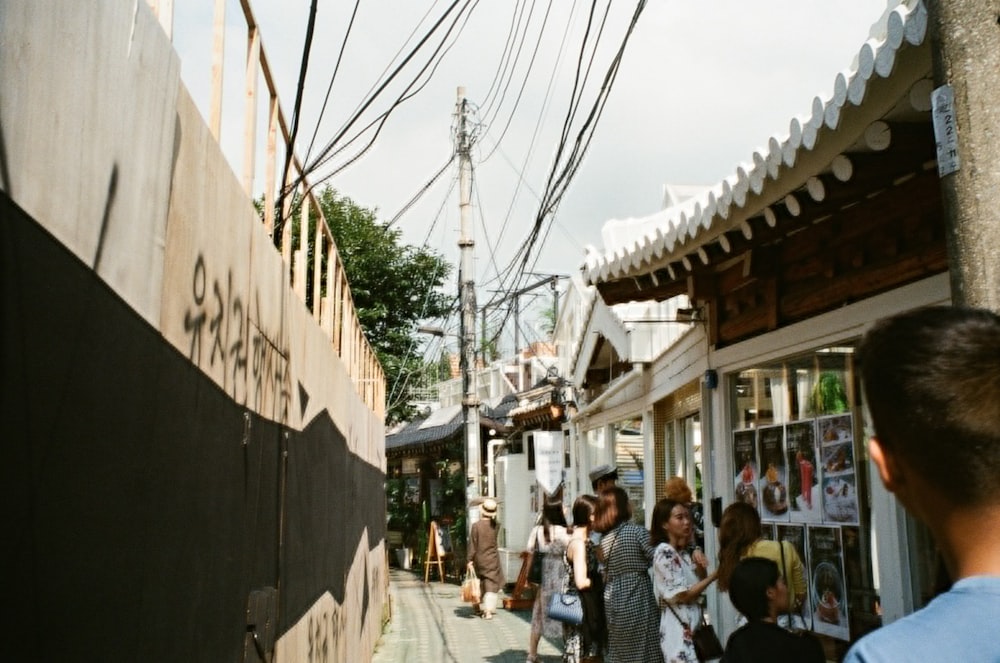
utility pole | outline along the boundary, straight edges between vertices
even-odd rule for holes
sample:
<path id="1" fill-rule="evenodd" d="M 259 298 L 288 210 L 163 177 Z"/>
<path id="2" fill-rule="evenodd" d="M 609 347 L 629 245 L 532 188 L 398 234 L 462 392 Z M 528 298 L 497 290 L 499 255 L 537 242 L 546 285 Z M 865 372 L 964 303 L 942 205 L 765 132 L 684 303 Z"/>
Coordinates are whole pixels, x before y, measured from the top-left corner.
<path id="1" fill-rule="evenodd" d="M 955 304 L 981 307 L 1000 311 L 1000 208 L 995 202 L 1000 188 L 1000 24 L 1000 0 L 929 0 L 927 4 L 929 22 L 935 90 L 932 94 L 939 167 L 947 232 L 952 298 Z"/>
<path id="2" fill-rule="evenodd" d="M 465 433 L 466 496 L 468 506 L 477 503 L 481 493 L 481 457 L 479 405 L 475 356 L 475 320 L 476 305 L 473 258 L 474 241 L 472 237 L 471 198 L 471 137 L 467 123 L 468 111 L 464 87 L 457 87 L 457 125 L 456 148 L 459 166 L 460 214 L 460 234 L 459 299 L 461 306 L 461 325 L 460 336 L 463 389 L 462 408 Z M 478 517 L 479 511 L 478 506 L 470 506 L 467 516 L 467 531 Z"/>

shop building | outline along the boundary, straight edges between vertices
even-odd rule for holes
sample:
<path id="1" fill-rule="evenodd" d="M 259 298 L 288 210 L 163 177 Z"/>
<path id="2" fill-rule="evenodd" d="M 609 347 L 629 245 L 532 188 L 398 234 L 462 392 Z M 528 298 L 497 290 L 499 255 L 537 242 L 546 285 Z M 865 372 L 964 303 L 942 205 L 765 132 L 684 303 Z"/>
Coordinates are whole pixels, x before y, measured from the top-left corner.
<path id="1" fill-rule="evenodd" d="M 931 115 L 931 60 L 926 11 L 920 2 L 905 1 L 888 9 L 848 68 L 835 76 L 832 97 L 813 99 L 811 115 L 792 118 L 786 135 L 774 136 L 728 179 L 646 218 L 608 224 L 604 250 L 589 254 L 582 278 L 599 296 L 578 298 L 593 322 L 572 351 L 574 384 L 582 395 L 571 435 L 591 453 L 607 453 L 606 442 L 620 421 L 639 422 L 643 447 L 642 510 L 649 512 L 667 475 L 682 474 L 706 506 L 706 550 L 715 560 L 718 540 L 707 515 L 741 499 L 760 511 L 767 535 L 792 540 L 800 548 L 810 588 L 804 615 L 810 628 L 821 636 L 829 658 L 836 660 L 856 637 L 922 607 L 934 593 L 935 552 L 925 529 L 907 516 L 868 468 L 863 400 L 853 362 L 855 344 L 870 324 L 887 315 L 927 305 L 950 303 L 946 234 Z M 616 329 L 628 327 L 628 310 L 657 311 L 625 335 L 642 336 L 637 328 L 680 329 L 681 334 L 647 356 Z M 724 636 L 734 630 L 736 614 L 725 594 L 710 591 L 708 605 Z M 614 315 L 599 322 L 601 306 Z"/>

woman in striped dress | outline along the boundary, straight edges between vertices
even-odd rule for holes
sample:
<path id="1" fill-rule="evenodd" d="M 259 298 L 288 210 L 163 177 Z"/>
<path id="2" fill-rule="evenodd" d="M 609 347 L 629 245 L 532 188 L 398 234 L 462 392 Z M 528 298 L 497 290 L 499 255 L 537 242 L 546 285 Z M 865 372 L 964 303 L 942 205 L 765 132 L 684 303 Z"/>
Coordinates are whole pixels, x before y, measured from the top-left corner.
<path id="1" fill-rule="evenodd" d="M 653 551 L 647 529 L 631 521 L 632 512 L 626 492 L 619 486 L 601 492 L 595 525 L 595 529 L 603 534 L 601 541 L 601 553 L 604 559 L 605 571 L 604 601 L 608 628 L 608 650 L 605 663 L 661 663 L 663 659 L 659 644 L 659 631 L 660 615 L 654 596 L 649 571 Z"/>

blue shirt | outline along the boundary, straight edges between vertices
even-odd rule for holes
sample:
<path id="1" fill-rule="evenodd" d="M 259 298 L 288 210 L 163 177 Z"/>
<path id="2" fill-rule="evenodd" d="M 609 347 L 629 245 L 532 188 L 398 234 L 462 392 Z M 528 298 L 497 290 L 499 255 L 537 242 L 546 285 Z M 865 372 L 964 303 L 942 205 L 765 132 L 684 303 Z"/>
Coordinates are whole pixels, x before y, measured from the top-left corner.
<path id="1" fill-rule="evenodd" d="M 925 663 L 955 661 L 963 663 L 997 663 L 1000 659 L 1000 638 L 997 631 L 1000 626 L 1000 576 L 976 576 L 958 580 L 949 591 L 936 597 L 924 608 L 863 637 L 848 650 L 844 663 Z"/>

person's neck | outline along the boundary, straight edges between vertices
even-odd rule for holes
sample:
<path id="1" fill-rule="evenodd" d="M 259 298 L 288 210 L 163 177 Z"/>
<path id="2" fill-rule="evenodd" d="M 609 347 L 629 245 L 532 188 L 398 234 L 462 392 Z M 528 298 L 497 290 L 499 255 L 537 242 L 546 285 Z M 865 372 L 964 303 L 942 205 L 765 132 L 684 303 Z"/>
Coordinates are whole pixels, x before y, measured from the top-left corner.
<path id="1" fill-rule="evenodd" d="M 1000 504 L 959 509 L 941 510 L 936 519 L 929 519 L 927 522 L 939 547 L 947 569 L 953 581 L 972 576 L 1000 576 Z"/>
<path id="2" fill-rule="evenodd" d="M 680 551 L 686 549 L 686 540 L 673 537 L 668 537 L 668 542 L 675 550 Z"/>

